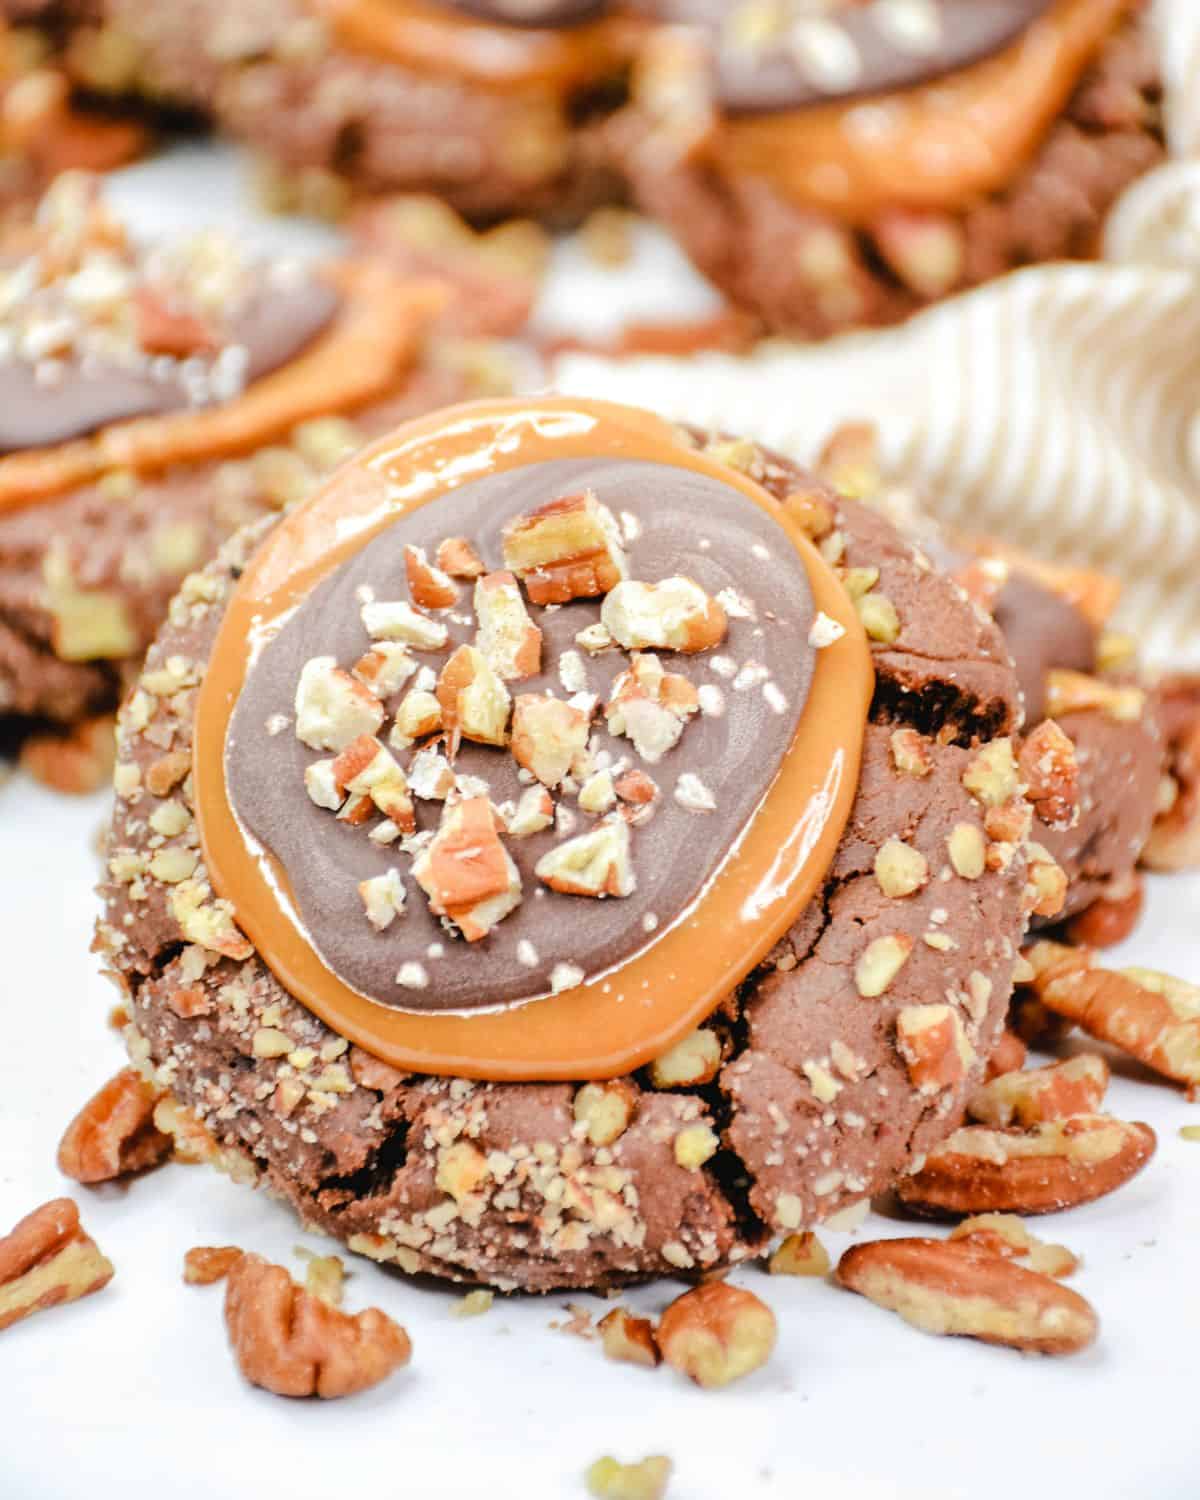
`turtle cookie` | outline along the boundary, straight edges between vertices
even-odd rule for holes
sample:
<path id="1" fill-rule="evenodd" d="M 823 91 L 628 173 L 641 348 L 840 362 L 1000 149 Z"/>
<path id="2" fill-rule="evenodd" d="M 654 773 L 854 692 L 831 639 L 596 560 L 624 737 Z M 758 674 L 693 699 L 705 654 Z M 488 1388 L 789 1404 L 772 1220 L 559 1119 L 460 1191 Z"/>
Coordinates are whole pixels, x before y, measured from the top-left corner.
<path id="1" fill-rule="evenodd" d="M 433 193 L 472 217 L 492 218 L 515 212 L 568 212 L 610 194 L 614 178 L 602 160 L 593 125 L 618 98 L 640 24 L 596 0 L 223 0 L 100 0 L 92 44 L 101 57 L 118 49 L 130 60 L 119 90 L 201 110 L 226 132 L 253 144 L 277 169 L 276 194 L 303 207 L 336 210 L 349 190 Z M 86 60 L 87 49 L 77 40 L 74 51 Z"/>
<path id="2" fill-rule="evenodd" d="M 701 269 L 737 303 L 759 314 L 770 328 L 812 338 L 892 322 L 927 304 L 1026 264 L 1094 255 L 1106 212 L 1124 187 L 1163 157 L 1158 62 L 1144 0 L 766 0 L 642 0 L 638 8 L 669 27 L 656 32 L 639 58 L 630 115 L 622 124 L 624 162 L 641 206 L 670 226 Z"/>
<path id="3" fill-rule="evenodd" d="M 742 440 L 702 441 L 642 411 L 550 396 L 464 405 L 415 421 L 360 453 L 307 502 L 235 536 L 215 563 L 185 582 L 122 716 L 100 946 L 129 996 L 131 1052 L 211 1137 L 214 1155 L 359 1251 L 402 1268 L 511 1289 L 599 1288 L 654 1274 L 707 1273 L 757 1253 L 775 1231 L 811 1225 L 880 1191 L 952 1130 L 999 1034 L 1028 917 L 1066 883 L 1036 843 L 1010 736 L 1020 717 L 1017 682 L 1000 632 L 884 518 Z"/>
<path id="4" fill-rule="evenodd" d="M 133 243 L 99 198 L 94 179 L 67 173 L 45 196 L 31 225 L 14 229 L 0 244 L 0 717 L 67 725 L 114 707 L 126 670 L 142 656 L 179 584 L 240 524 L 292 501 L 374 431 L 472 390 L 460 373 L 433 363 L 423 339 L 436 307 L 431 291 L 364 256 L 321 267 L 254 258 L 218 234 L 148 249 Z"/>

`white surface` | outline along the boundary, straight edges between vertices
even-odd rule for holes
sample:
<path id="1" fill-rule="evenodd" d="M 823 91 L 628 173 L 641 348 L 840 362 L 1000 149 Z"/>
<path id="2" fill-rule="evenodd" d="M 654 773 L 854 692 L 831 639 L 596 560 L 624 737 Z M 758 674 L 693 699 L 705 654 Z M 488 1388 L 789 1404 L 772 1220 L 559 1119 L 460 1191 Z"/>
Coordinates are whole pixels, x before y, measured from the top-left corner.
<path id="1" fill-rule="evenodd" d="M 243 1500 L 254 1495 L 299 1500 L 358 1495 L 397 1500 L 566 1500 L 583 1496 L 582 1471 L 604 1451 L 629 1460 L 664 1451 L 677 1465 L 669 1500 L 936 1500 L 1088 1495 L 1088 1500 L 1182 1500 L 1197 1493 L 1194 1388 L 1185 1374 L 1200 1331 L 1194 1267 L 1200 1232 L 1200 1146 L 1180 1140 L 1177 1127 L 1200 1114 L 1164 1085 L 1119 1078 L 1109 1098 L 1114 1112 L 1154 1124 L 1160 1151 L 1145 1173 L 1115 1197 L 1040 1225 L 1086 1258 L 1075 1285 L 1097 1305 L 1104 1327 L 1097 1347 L 1070 1361 L 1034 1360 L 956 1340 L 933 1340 L 831 1285 L 740 1273 L 777 1311 L 782 1341 L 769 1367 L 725 1393 L 700 1393 L 666 1369 L 652 1373 L 607 1363 L 597 1347 L 548 1326 L 567 1317 L 564 1297 L 500 1302 L 483 1318 L 458 1322 L 448 1312 L 453 1297 L 354 1260 L 347 1307 L 381 1306 L 408 1327 L 415 1349 L 412 1366 L 369 1394 L 329 1405 L 285 1401 L 245 1387 L 225 1345 L 220 1288 L 186 1289 L 179 1278 L 184 1251 L 195 1244 L 241 1244 L 301 1271 L 293 1245 L 318 1246 L 280 1206 L 205 1169 L 171 1166 L 124 1187 L 82 1190 L 58 1177 L 53 1157 L 64 1123 L 123 1060 L 105 1018 L 116 997 L 88 954 L 98 865 L 90 840 L 106 815 L 106 799 L 59 800 L 18 777 L 0 789 L 0 1001 L 6 1024 L 4 1089 L 0 1091 L 0 1233 L 38 1203 L 70 1189 L 118 1276 L 101 1295 L 33 1318 L 0 1335 L 0 1500 Z M 121 203 L 147 231 L 222 222 L 300 249 L 329 240 L 253 221 L 230 153 L 196 153 L 182 193 L 178 159 L 135 169 L 117 186 Z M 1154 884 L 1148 919 L 1125 957 L 1198 977 L 1200 879 Z M 637 1308 L 654 1313 L 681 1288 L 662 1282 L 628 1295 Z M 872 1218 L 856 1238 L 907 1231 L 908 1225 Z M 834 1256 L 850 1237 L 822 1234 Z M 601 1315 L 599 1298 L 569 1298 Z M 676 300 L 674 270 L 663 283 Z"/>
<path id="2" fill-rule="evenodd" d="M 770 1366 L 728 1391 L 703 1394 L 666 1369 L 648 1372 L 606 1362 L 596 1345 L 550 1328 L 570 1299 L 600 1316 L 606 1304 L 590 1296 L 500 1301 L 484 1317 L 459 1322 L 448 1311 L 454 1297 L 353 1259 L 346 1306 L 379 1305 L 407 1327 L 415 1345 L 412 1365 L 374 1391 L 340 1403 L 290 1402 L 245 1387 L 226 1347 L 219 1288 L 185 1288 L 180 1279 L 183 1252 L 193 1244 L 242 1244 L 302 1272 L 294 1245 L 323 1246 L 277 1204 L 202 1167 L 169 1166 L 124 1188 L 80 1189 L 58 1177 L 53 1158 L 62 1128 L 88 1094 L 123 1063 L 119 1044 L 104 1022 L 115 997 L 88 953 L 98 861 L 88 844 L 107 812 L 104 796 L 82 803 L 57 799 L 18 777 L 0 790 L 5 1087 L 0 1094 L 0 1232 L 38 1203 L 69 1190 L 118 1275 L 102 1294 L 30 1319 L 0 1335 L 0 1495 L 6 1500 L 236 1500 L 261 1495 L 310 1500 L 340 1494 L 423 1500 L 581 1500 L 585 1465 L 608 1450 L 628 1459 L 665 1451 L 677 1464 L 669 1500 L 953 1500 L 1085 1495 L 1091 1500 L 1182 1500 L 1197 1494 L 1194 1386 L 1188 1374 L 1200 1327 L 1194 1264 L 1200 1233 L 1200 1145 L 1180 1140 L 1177 1128 L 1200 1113 L 1163 1084 L 1118 1078 L 1109 1097 L 1114 1112 L 1154 1124 L 1160 1150 L 1142 1176 L 1110 1199 L 1033 1226 L 1085 1256 L 1074 1285 L 1094 1302 L 1103 1320 L 1100 1342 L 1083 1356 L 1055 1361 L 926 1336 L 834 1286 L 743 1271 L 737 1278 L 767 1299 L 780 1318 L 781 1342 Z M 1148 919 L 1121 957 L 1197 976 L 1200 879 L 1154 882 Z M 626 1298 L 655 1313 L 680 1287 L 660 1282 Z M 855 1238 L 912 1231 L 901 1222 L 872 1218 Z M 821 1233 L 834 1256 L 851 1236 Z"/>

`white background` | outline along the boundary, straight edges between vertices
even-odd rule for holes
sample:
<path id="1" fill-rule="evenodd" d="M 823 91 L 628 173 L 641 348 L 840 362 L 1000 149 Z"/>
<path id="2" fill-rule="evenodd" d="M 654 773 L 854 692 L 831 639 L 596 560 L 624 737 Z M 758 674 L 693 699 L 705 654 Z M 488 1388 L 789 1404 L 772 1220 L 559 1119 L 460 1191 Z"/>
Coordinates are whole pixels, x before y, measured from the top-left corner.
<path id="1" fill-rule="evenodd" d="M 108 799 L 62 800 L 16 776 L 0 789 L 0 1007 L 6 1056 L 0 1093 L 0 1234 L 38 1203 L 69 1190 L 118 1274 L 102 1294 L 35 1317 L 0 1334 L 0 1500 L 243 1500 L 315 1500 L 354 1494 L 390 1500 L 560 1500 L 583 1495 L 584 1468 L 605 1451 L 629 1461 L 659 1451 L 676 1463 L 669 1500 L 877 1500 L 1012 1500 L 1012 1496 L 1179 1500 L 1200 1494 L 1194 1361 L 1200 1322 L 1195 1266 L 1200 1234 L 1200 1145 L 1179 1139 L 1179 1126 L 1200 1116 L 1177 1091 L 1126 1068 L 1109 1095 L 1114 1113 L 1149 1121 L 1159 1133 L 1159 1152 L 1141 1176 L 1113 1198 L 1033 1226 L 1085 1257 L 1074 1285 L 1094 1302 L 1103 1323 L 1099 1343 L 1083 1356 L 1055 1361 L 925 1336 L 833 1285 L 742 1271 L 738 1279 L 768 1300 L 780 1319 L 780 1346 L 767 1368 L 726 1392 L 702 1393 L 665 1368 L 652 1373 L 604 1361 L 597 1345 L 553 1329 L 569 1300 L 601 1316 L 606 1304 L 594 1297 L 499 1300 L 485 1317 L 460 1322 L 449 1314 L 456 1293 L 413 1283 L 354 1258 L 346 1307 L 380 1306 L 407 1327 L 415 1345 L 412 1365 L 372 1392 L 339 1403 L 291 1402 L 246 1387 L 226 1347 L 219 1288 L 189 1289 L 181 1283 L 182 1254 L 194 1244 L 239 1244 L 303 1272 L 292 1247 L 328 1248 L 271 1201 L 204 1168 L 170 1166 L 128 1185 L 82 1190 L 58 1177 L 53 1157 L 64 1123 L 124 1059 L 105 1018 L 116 997 L 88 953 L 99 865 L 92 838 L 105 819 Z M 192 162 L 186 197 L 178 192 L 178 163 L 157 163 L 126 175 L 119 197 L 147 229 L 245 218 L 229 157 L 207 152 Z M 1113 957 L 1200 977 L 1200 878 L 1152 881 L 1148 915 L 1137 936 Z M 658 242 L 645 247 L 650 278 L 679 288 L 671 253 Z M 662 1282 L 627 1295 L 640 1311 L 655 1313 L 682 1288 Z M 903 1222 L 874 1216 L 855 1238 L 907 1232 Z M 835 1256 L 851 1237 L 822 1233 Z M 702 307 L 705 290 L 690 282 L 686 296 Z M 558 274 L 577 276 L 567 252 Z"/>

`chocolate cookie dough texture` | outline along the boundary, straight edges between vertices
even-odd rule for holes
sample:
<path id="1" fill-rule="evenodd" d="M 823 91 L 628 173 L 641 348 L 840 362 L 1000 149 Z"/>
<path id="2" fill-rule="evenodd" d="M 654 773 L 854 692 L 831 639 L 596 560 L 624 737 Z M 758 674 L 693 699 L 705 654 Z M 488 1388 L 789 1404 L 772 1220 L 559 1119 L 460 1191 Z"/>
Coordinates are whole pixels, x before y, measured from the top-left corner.
<path id="1" fill-rule="evenodd" d="M 239 525 L 290 504 L 372 432 L 472 389 L 463 371 L 435 360 L 424 339 L 437 299 L 386 266 L 360 257 L 319 269 L 253 258 L 216 234 L 152 249 L 136 246 L 102 204 L 93 179 L 68 173 L 46 195 L 31 226 L 15 229 L 0 248 L 0 716 L 67 724 L 113 707 L 126 672 L 143 653 L 179 584 Z"/>
<path id="2" fill-rule="evenodd" d="M 659 24 L 638 58 L 631 111 L 622 126 L 623 159 L 639 205 L 671 228 L 699 267 L 736 302 L 758 313 L 771 328 L 810 337 L 895 321 L 923 305 L 1029 263 L 1093 255 L 1105 215 L 1122 188 L 1161 159 L 1160 80 L 1147 6 L 1140 0 L 1013 0 L 1008 5 L 936 0 L 737 0 L 641 0 L 639 8 Z"/>
<path id="3" fill-rule="evenodd" d="M 1092 913 L 1092 928 L 1072 933 L 1079 941 L 1100 942 L 1098 922 L 1113 930 L 1106 943 L 1128 935 L 1140 910 L 1139 860 L 1156 863 L 1156 853 L 1169 838 L 1177 869 L 1198 861 L 1195 849 L 1188 853 L 1188 800 L 1169 771 L 1176 745 L 1185 744 L 1196 720 L 1194 685 L 1185 677 L 1168 678 L 1157 687 L 1138 666 L 1136 640 L 1111 628 L 1122 590 L 1112 576 L 1044 561 L 991 538 L 951 536 L 906 502 L 901 522 L 923 551 L 1002 632 L 1016 672 L 1024 712 L 1016 753 L 1029 798 L 1038 811 L 1038 840 L 1070 881 L 1061 911 L 1034 918 L 1039 925 Z M 828 482 L 887 510 L 895 509 L 881 471 L 873 435 L 868 427 L 841 428 L 827 443 L 818 464 Z M 1170 839 L 1170 808 L 1179 806 L 1182 834 Z M 1172 867 L 1167 856 L 1157 855 L 1157 864 Z"/>
<path id="4" fill-rule="evenodd" d="M 553 0 L 521 6 L 432 0 L 99 0 L 71 47 L 85 76 L 92 54 L 102 60 L 98 86 L 200 110 L 233 136 L 251 142 L 277 170 L 276 193 L 301 207 L 338 211 L 348 190 L 433 192 L 472 216 L 566 209 L 611 193 L 612 181 L 590 124 L 619 87 L 638 26 L 602 5 Z"/>
<path id="5" fill-rule="evenodd" d="M 1160 804 L 1165 763 L 1163 726 L 1156 692 L 1138 677 L 1133 642 L 1105 630 L 1119 591 L 1113 579 L 1049 565 L 983 542 L 976 556 L 958 575 L 977 599 L 983 597 L 1008 643 L 1022 690 L 1026 718 L 1017 756 L 1041 819 L 1040 841 L 1067 875 L 1070 885 L 1058 921 L 1087 911 L 1094 903 L 1121 901 L 1136 891 L 1136 868 L 1145 851 Z"/>
<path id="6" fill-rule="evenodd" d="M 360 1252 L 411 1271 L 534 1291 L 717 1269 L 758 1253 L 774 1232 L 811 1226 L 883 1189 L 952 1131 L 1000 1033 L 1029 911 L 1052 909 L 1054 884 L 1014 754 L 1018 688 L 1000 633 L 882 517 L 741 440 L 703 441 L 622 407 L 552 398 L 466 407 L 404 427 L 280 522 L 243 531 L 179 595 L 122 717 L 101 946 L 129 997 L 131 1055 L 236 1169 Z M 262 650 L 248 651 L 244 622 L 257 612 Z"/>

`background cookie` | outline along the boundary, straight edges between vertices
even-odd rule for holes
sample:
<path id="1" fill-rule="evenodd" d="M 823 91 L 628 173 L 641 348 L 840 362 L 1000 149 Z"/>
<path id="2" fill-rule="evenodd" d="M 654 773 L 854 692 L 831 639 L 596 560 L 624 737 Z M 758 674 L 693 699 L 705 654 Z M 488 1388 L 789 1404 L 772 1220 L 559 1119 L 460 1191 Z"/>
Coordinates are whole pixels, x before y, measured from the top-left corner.
<path id="1" fill-rule="evenodd" d="M 1061 110 L 1056 110 L 1032 157 L 1022 158 L 1008 180 L 944 205 L 909 201 L 913 187 L 906 169 L 891 172 L 906 195 L 852 212 L 835 212 L 837 164 L 826 172 L 832 202 L 791 196 L 772 178 L 792 160 L 784 129 L 803 126 L 815 100 L 799 98 L 781 114 L 763 113 L 761 100 L 750 110 L 744 87 L 723 105 L 719 70 L 711 123 L 695 103 L 707 66 L 702 56 L 672 53 L 673 40 L 664 39 L 660 56 L 647 52 L 632 109 L 619 128 L 621 155 L 640 207 L 670 227 L 699 268 L 737 303 L 758 313 L 769 327 L 809 338 L 897 321 L 928 302 L 1034 262 L 1092 256 L 1107 211 L 1126 185 L 1163 158 L 1159 68 L 1144 5 L 1108 6 L 1114 23 Z M 821 80 L 821 95 L 840 107 L 845 79 L 851 95 L 861 81 L 855 50 L 835 44 L 845 18 L 835 10 L 831 18 L 809 18 L 814 35 L 806 78 Z M 737 50 L 736 17 L 752 7 L 729 10 L 714 42 L 719 51 Z M 840 126 L 833 125 L 827 152 L 816 153 L 812 176 L 837 153 Z M 750 31 L 742 53 L 776 45 L 769 27 L 762 38 Z M 858 18 L 884 9 L 849 6 L 845 26 L 862 26 Z M 870 137 L 872 100 L 859 103 L 864 141 Z M 666 6 L 673 19 L 693 9 L 707 16 L 713 7 Z M 904 109 L 907 96 L 904 89 L 886 97 L 886 106 Z M 1043 6 L 1013 7 L 1027 21 Z M 677 85 L 691 69 L 697 74 L 690 90 Z M 924 52 L 927 73 L 936 47 Z"/>

